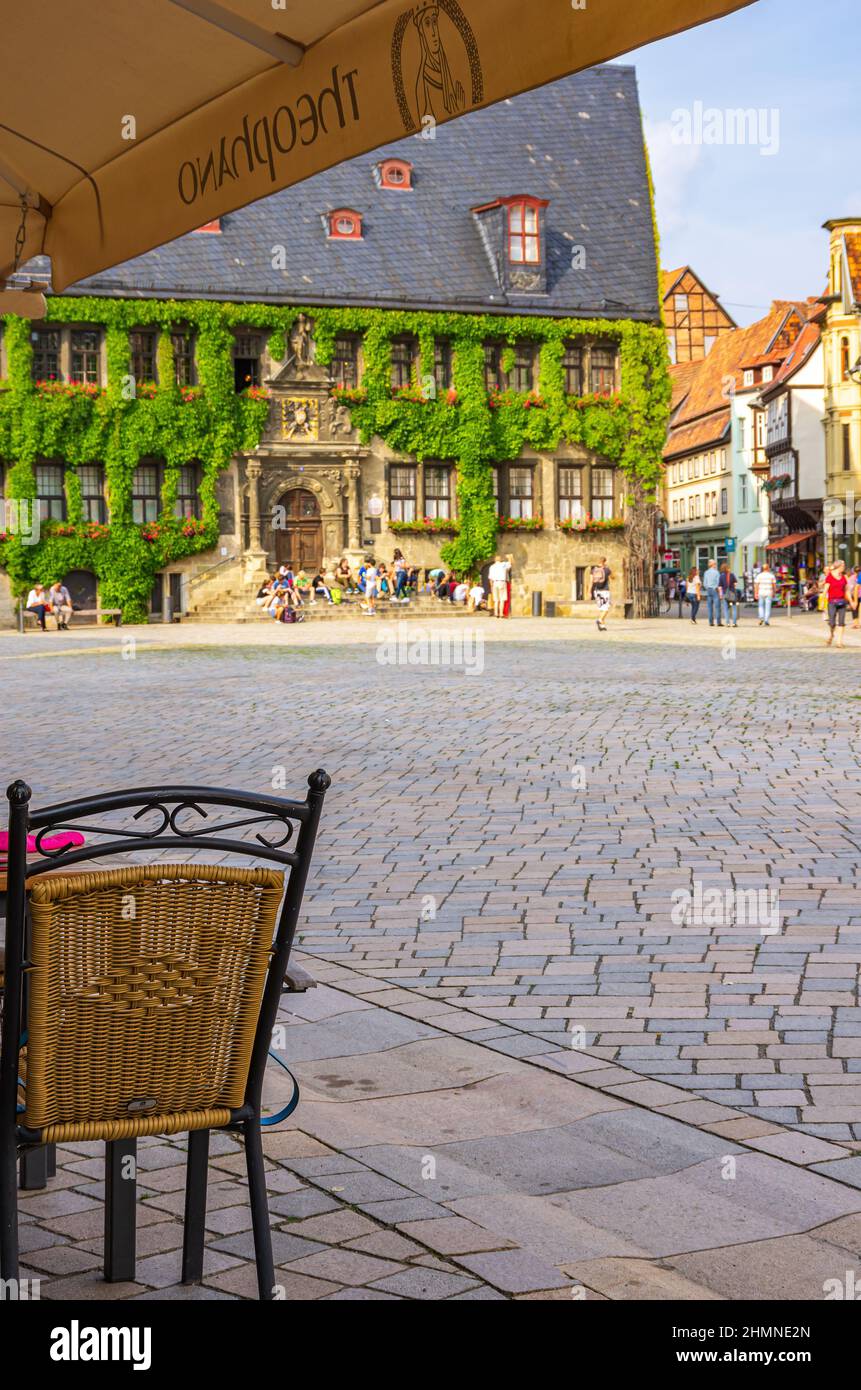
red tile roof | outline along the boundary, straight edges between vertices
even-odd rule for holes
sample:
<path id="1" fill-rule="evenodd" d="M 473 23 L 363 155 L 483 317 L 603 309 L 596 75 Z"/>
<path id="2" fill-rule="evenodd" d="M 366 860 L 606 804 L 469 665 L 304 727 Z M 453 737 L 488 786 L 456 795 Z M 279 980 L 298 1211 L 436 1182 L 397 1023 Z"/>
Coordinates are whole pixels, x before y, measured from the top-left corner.
<path id="1" fill-rule="evenodd" d="M 796 320 L 806 327 L 808 305 L 792 301 L 775 300 L 764 317 L 752 325 L 719 335 L 709 354 L 703 361 L 672 368 L 673 400 L 680 402 L 672 421 L 664 451 L 664 459 L 718 442 L 723 438 L 730 423 L 729 397 L 743 386 L 743 369 L 753 363 L 781 364 L 801 335 L 792 326 Z M 696 369 L 688 376 L 683 369 L 691 366 Z"/>
<path id="2" fill-rule="evenodd" d="M 767 383 L 762 392 L 763 400 L 772 394 L 775 388 L 790 379 L 808 359 L 820 341 L 821 332 L 819 323 L 817 318 L 805 324 L 771 383 Z"/>
<path id="3" fill-rule="evenodd" d="M 687 453 L 695 449 L 701 449 L 724 442 L 731 426 L 731 413 L 729 407 L 715 412 L 688 426 L 671 429 L 662 454 L 665 460 Z"/>
<path id="4" fill-rule="evenodd" d="M 700 360 L 672 365 L 669 370 L 672 387 L 671 411 L 675 410 L 684 399 L 690 389 L 690 385 L 701 364 Z"/>

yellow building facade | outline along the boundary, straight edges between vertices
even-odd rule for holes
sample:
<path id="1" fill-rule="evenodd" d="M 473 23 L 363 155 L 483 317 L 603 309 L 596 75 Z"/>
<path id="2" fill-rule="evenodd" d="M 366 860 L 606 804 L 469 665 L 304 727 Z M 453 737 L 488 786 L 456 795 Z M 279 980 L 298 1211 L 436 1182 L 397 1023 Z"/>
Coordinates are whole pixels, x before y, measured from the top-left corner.
<path id="1" fill-rule="evenodd" d="M 830 235 L 829 274 L 826 315 L 822 328 L 824 371 L 824 416 L 826 463 L 826 497 L 824 509 L 826 560 L 844 558 L 849 565 L 859 563 L 861 552 L 861 217 L 834 219 L 824 224 Z"/>

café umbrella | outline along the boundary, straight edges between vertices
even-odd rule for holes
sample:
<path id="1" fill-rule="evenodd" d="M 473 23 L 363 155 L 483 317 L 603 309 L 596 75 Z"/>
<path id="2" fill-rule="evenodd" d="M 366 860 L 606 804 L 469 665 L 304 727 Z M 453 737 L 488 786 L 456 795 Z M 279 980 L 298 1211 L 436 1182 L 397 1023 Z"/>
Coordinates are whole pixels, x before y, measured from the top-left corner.
<path id="1" fill-rule="evenodd" d="M 50 256 L 54 291 L 169 241 L 264 196 L 405 135 L 440 140 L 446 121 L 743 7 L 751 0 L 516 0 L 216 0 L 104 0 L 83 7 L 64 0 L 40 0 L 37 28 L 27 6 L 4 6 L 0 71 L 0 287 L 16 277 L 0 298 L 0 312 L 39 314 L 38 286 L 28 288 L 19 268 L 38 253 Z"/>

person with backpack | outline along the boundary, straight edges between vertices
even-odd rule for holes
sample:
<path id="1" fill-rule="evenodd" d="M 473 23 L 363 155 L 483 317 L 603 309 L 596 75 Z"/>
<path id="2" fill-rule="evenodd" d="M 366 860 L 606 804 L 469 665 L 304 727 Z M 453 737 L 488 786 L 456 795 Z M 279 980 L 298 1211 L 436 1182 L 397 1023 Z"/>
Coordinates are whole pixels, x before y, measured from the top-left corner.
<path id="1" fill-rule="evenodd" d="M 738 609 L 739 601 L 738 580 L 726 562 L 720 568 L 719 588 L 722 620 L 728 626 L 738 627 Z"/>

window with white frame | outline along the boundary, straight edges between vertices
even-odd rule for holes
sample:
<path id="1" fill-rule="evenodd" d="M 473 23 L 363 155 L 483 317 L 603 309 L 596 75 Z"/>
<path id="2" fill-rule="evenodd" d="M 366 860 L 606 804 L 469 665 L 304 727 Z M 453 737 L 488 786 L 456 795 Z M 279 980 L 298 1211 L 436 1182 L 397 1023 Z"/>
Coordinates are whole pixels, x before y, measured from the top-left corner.
<path id="1" fill-rule="evenodd" d="M 426 465 L 424 471 L 424 485 L 425 489 L 424 510 L 425 517 L 436 519 L 449 519 L 451 515 L 451 469 L 447 466 L 434 465 L 430 466 Z"/>
<path id="2" fill-rule="evenodd" d="M 584 514 L 583 501 L 583 468 L 573 466 L 560 466 L 558 472 L 558 517 L 560 521 L 576 522 L 581 520 Z"/>
<path id="3" fill-rule="evenodd" d="M 390 468 L 389 479 L 389 513 L 391 521 L 400 522 L 411 522 L 416 520 L 416 468 L 410 465 L 394 465 Z"/>
<path id="4" fill-rule="evenodd" d="M 591 514 L 594 519 L 603 520 L 612 520 L 614 516 L 614 470 L 610 468 L 592 468 L 592 485 Z"/>
<path id="5" fill-rule="evenodd" d="M 533 514 L 533 472 L 532 467 L 510 466 L 508 472 L 508 482 L 509 494 L 508 515 L 513 519 L 530 519 Z"/>

